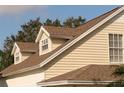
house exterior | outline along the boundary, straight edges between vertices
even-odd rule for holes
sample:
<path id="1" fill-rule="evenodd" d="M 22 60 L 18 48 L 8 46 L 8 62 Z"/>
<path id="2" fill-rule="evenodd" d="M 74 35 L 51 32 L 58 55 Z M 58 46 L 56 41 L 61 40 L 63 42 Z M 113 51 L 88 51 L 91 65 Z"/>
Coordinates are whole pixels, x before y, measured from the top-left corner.
<path id="1" fill-rule="evenodd" d="M 49 26 L 41 26 L 40 30 L 35 41 L 31 43 L 27 42 L 15 42 L 14 47 L 13 45 L 12 55 L 14 55 L 14 64 L 13 64 L 2 71 L 0 72 L 1 76 L 1 81 L 5 81 L 4 83 L 0 83 L 1 85 L 12 86 L 24 86 L 22 87 L 29 86 L 104 86 L 109 83 L 119 79 L 114 77 L 115 76 L 111 76 L 112 72 L 117 66 L 124 63 L 123 43 L 124 41 L 124 6 L 122 6 L 114 9 L 91 20 L 76 28 L 69 28 Z"/>

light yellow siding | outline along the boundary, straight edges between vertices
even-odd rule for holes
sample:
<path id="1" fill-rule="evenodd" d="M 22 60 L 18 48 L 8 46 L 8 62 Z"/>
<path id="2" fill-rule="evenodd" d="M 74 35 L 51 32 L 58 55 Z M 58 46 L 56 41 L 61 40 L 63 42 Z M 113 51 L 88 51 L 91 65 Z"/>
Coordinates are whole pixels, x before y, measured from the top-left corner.
<path id="1" fill-rule="evenodd" d="M 42 81 L 43 79 L 44 81 L 44 72 L 40 69 L 36 69 L 38 70 L 35 70 L 23 73 L 15 75 L 14 75 L 7 77 L 6 84 L 8 87 L 36 87 L 38 82 Z"/>
<path id="2" fill-rule="evenodd" d="M 21 61 L 23 61 L 28 58 L 33 54 L 31 53 L 20 53 L 22 54 L 21 59 Z"/>
<path id="3" fill-rule="evenodd" d="M 86 65 L 93 64 L 110 64 L 109 59 L 109 43 L 108 34 L 111 33 L 123 34 L 124 37 L 124 12 L 122 13 L 107 23 L 102 26 L 98 29 L 74 45 L 69 49 L 67 50 L 62 54 L 56 58 L 44 68 L 46 69 L 45 73 L 45 79 L 48 79 L 55 76 L 60 75 L 65 73 L 76 69 Z"/>
<path id="4" fill-rule="evenodd" d="M 52 50 L 56 49 L 58 47 L 66 42 L 66 40 L 62 39 L 52 39 Z"/>

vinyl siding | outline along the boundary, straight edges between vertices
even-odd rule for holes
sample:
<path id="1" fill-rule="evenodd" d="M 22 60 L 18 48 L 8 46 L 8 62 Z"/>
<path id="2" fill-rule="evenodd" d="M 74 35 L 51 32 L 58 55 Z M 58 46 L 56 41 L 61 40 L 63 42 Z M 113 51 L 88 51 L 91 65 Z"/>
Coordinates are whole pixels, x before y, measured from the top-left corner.
<path id="1" fill-rule="evenodd" d="M 44 73 L 41 69 L 37 69 L 32 71 L 31 71 L 19 74 L 10 76 L 7 77 L 6 84 L 8 87 L 36 87 L 37 86 L 37 82 L 41 82 L 39 81 L 44 80 Z"/>
<path id="2" fill-rule="evenodd" d="M 32 55 L 32 53 L 22 53 L 21 60 L 22 61 L 23 61 Z"/>
<path id="3" fill-rule="evenodd" d="M 98 29 L 93 32 L 89 35 L 84 38 L 63 53 L 53 60 L 45 67 L 46 71 L 45 72 L 45 79 L 48 79 L 55 76 L 60 75 L 65 73 L 79 68 L 86 65 L 93 64 L 110 64 L 109 59 L 109 43 L 108 34 L 111 33 L 123 34 L 124 37 L 124 12 L 114 18 L 110 21 L 105 24 Z"/>
<path id="4" fill-rule="evenodd" d="M 63 39 L 52 39 L 52 50 L 56 49 L 58 47 L 67 41 Z"/>

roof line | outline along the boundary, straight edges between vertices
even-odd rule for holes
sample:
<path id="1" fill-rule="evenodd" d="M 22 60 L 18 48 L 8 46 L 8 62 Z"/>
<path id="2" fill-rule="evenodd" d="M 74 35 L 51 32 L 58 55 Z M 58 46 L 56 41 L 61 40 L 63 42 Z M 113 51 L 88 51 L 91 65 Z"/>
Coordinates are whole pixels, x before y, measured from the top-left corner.
<path id="1" fill-rule="evenodd" d="M 94 18 L 84 23 L 76 28 L 77 29 L 83 25 L 87 24 L 89 22 L 102 16 L 105 15 L 111 11 L 109 11 L 99 16 L 97 16 Z M 114 10 L 115 10 L 123 6 L 120 6 L 113 9 Z"/>

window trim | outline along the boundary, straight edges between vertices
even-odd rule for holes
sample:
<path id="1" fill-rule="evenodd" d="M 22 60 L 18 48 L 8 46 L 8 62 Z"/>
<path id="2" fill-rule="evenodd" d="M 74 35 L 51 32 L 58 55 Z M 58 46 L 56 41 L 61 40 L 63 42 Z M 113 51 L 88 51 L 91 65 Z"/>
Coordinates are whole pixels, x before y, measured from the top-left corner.
<path id="1" fill-rule="evenodd" d="M 124 47 L 123 49 L 124 45 L 124 42 L 123 37 L 124 39 L 123 33 L 109 33 L 108 36 L 108 40 L 109 38 L 108 42 L 109 44 L 108 45 L 109 49 L 108 47 L 109 55 L 108 53 L 109 60 L 110 63 L 113 64 L 123 64 L 124 62 Z M 111 56 L 110 53 L 110 49 L 118 49 L 116 50 L 122 49 L 122 62 L 116 61 L 118 62 L 113 61 L 112 63 L 110 60 L 111 60 L 110 57 Z M 110 47 L 110 34 L 115 35 L 115 34 L 120 35 L 122 35 L 122 47 L 118 46 L 119 47 L 115 47 L 113 43 L 113 47 Z M 121 56 L 119 54 L 119 52 L 117 56 Z M 111 40 L 114 42 L 115 40 Z M 112 38 L 114 39 L 114 37 Z M 118 60 L 120 60 L 119 58 Z M 119 41 L 118 42 L 119 44 Z M 115 60 L 115 59 L 114 58 L 114 60 Z"/>
<path id="2" fill-rule="evenodd" d="M 49 43 L 48 38 L 41 40 L 41 47 L 42 51 L 47 51 L 49 48 Z"/>
<path id="3" fill-rule="evenodd" d="M 15 62 L 18 63 L 19 63 L 20 59 L 20 55 L 18 51 L 15 55 Z M 17 59 L 18 57 L 18 61 Z"/>

